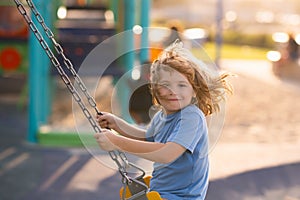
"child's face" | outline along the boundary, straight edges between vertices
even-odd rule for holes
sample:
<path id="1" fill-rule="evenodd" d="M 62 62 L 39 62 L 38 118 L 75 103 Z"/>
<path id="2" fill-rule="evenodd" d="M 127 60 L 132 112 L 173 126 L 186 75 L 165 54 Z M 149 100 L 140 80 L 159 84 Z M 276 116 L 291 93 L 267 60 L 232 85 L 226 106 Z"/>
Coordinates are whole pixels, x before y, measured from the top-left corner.
<path id="1" fill-rule="evenodd" d="M 193 96 L 195 96 L 194 90 L 193 90 L 192 86 L 184 75 L 174 70 L 169 71 L 161 70 L 159 73 L 160 79 L 158 82 L 158 93 L 157 97 L 161 105 L 163 106 L 166 113 L 169 114 L 176 112 L 190 104 Z"/>

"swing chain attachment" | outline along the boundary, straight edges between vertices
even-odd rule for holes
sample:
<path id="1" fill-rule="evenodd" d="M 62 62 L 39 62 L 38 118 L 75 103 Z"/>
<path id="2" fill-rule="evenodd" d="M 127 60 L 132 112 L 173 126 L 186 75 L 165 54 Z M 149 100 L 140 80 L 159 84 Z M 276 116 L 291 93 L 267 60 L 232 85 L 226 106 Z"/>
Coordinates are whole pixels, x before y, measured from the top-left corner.
<path id="1" fill-rule="evenodd" d="M 92 116 L 90 112 L 86 107 L 80 95 L 67 75 L 61 65 L 61 64 L 38 29 L 36 25 L 28 14 L 23 4 L 18 0 L 14 0 L 18 10 L 23 17 L 43 49 L 47 55 L 59 74 L 61 78 L 86 117 L 96 133 L 103 132 Z M 77 73 L 73 66 L 72 62 L 68 59 L 64 53 L 62 46 L 55 40 L 54 35 L 50 28 L 46 25 L 44 20 L 40 13 L 37 10 L 32 0 L 26 0 L 27 3 L 38 22 L 42 27 L 46 35 L 53 45 L 55 50 L 62 58 L 64 64 L 71 73 L 79 87 L 81 91 L 85 96 L 90 106 L 95 110 L 98 115 L 102 115 L 102 113 L 98 110 L 95 99 L 90 95 L 85 85 Z M 145 175 L 145 171 L 132 163 L 129 162 L 124 152 L 118 151 L 110 151 L 109 154 L 111 158 L 116 164 L 122 177 L 122 182 L 125 184 L 130 184 L 134 182 L 146 188 L 145 191 L 148 190 L 148 186 L 137 180 L 128 176 L 127 169 L 131 167 L 143 173 L 137 179 L 142 177 Z M 125 199 L 124 195 L 122 199 Z"/>

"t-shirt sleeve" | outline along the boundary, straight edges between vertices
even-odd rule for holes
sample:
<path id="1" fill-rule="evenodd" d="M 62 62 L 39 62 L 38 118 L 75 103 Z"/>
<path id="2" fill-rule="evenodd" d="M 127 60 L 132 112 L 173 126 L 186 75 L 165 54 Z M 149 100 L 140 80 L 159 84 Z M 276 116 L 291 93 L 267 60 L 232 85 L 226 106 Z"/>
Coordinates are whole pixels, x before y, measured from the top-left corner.
<path id="1" fill-rule="evenodd" d="M 151 121 L 146 131 L 146 136 L 145 134 L 146 140 L 146 141 L 153 142 L 154 142 L 155 125 L 156 124 L 157 124 L 158 117 L 158 113 L 156 113 L 156 114 Z"/>
<path id="2" fill-rule="evenodd" d="M 151 123 L 146 131 L 146 136 L 145 134 L 146 138 L 146 141 L 153 142 L 154 142 L 154 136 L 153 138 L 154 128 L 153 123 Z"/>
<path id="3" fill-rule="evenodd" d="M 173 142 L 178 144 L 189 150 L 192 154 L 197 144 L 203 135 L 207 133 L 205 117 L 201 115 L 202 114 L 195 112 L 192 111 L 183 113 L 182 114 L 176 126 L 172 135 L 168 138 L 168 142 Z"/>

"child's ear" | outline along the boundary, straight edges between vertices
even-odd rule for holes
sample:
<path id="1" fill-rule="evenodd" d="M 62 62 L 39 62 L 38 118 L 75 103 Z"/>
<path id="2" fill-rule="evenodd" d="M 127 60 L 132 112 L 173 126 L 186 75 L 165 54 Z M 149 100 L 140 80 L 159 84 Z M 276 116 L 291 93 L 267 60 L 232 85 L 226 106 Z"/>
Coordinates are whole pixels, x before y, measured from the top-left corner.
<path id="1" fill-rule="evenodd" d="M 194 90 L 193 95 L 192 97 L 194 98 L 198 97 L 197 96 L 195 92 Z"/>

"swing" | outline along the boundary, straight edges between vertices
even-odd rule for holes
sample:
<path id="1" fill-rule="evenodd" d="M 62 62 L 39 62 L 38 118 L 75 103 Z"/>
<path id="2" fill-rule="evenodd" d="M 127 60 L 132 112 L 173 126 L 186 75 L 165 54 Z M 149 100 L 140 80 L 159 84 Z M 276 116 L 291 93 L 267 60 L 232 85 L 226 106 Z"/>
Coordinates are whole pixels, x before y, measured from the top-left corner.
<path id="1" fill-rule="evenodd" d="M 145 177 L 145 171 L 132 163 L 128 161 L 128 160 L 124 152 L 116 151 L 110 151 L 109 154 L 112 160 L 115 162 L 122 177 L 123 186 L 120 190 L 120 200 L 162 200 L 159 193 L 155 191 L 149 191 L 150 176 Z M 41 34 L 35 24 L 27 13 L 23 4 L 18 0 L 14 0 L 15 3 L 20 13 L 24 18 L 29 27 L 34 34 L 36 38 L 54 66 L 59 74 L 61 78 L 86 117 L 96 133 L 101 131 L 101 129 L 94 119 L 90 112 L 86 107 L 82 100 L 80 95 L 67 75 L 61 65 L 61 64 L 55 56 L 52 50 L 51 50 Z M 90 95 L 86 87 L 78 75 L 73 66 L 71 61 L 65 56 L 62 46 L 54 39 L 54 34 L 45 23 L 43 18 L 37 10 L 32 0 L 26 0 L 26 1 L 32 12 L 35 16 L 38 22 L 43 28 L 44 31 L 51 42 L 53 44 L 56 51 L 62 58 L 64 64 L 71 73 L 75 80 L 77 84 L 79 84 L 81 92 L 84 94 L 87 99 L 90 106 L 95 110 L 98 115 L 102 114 L 98 109 L 96 105 L 95 99 Z M 129 168 L 133 168 L 141 172 L 142 174 L 135 178 L 129 177 L 127 170 Z"/>

